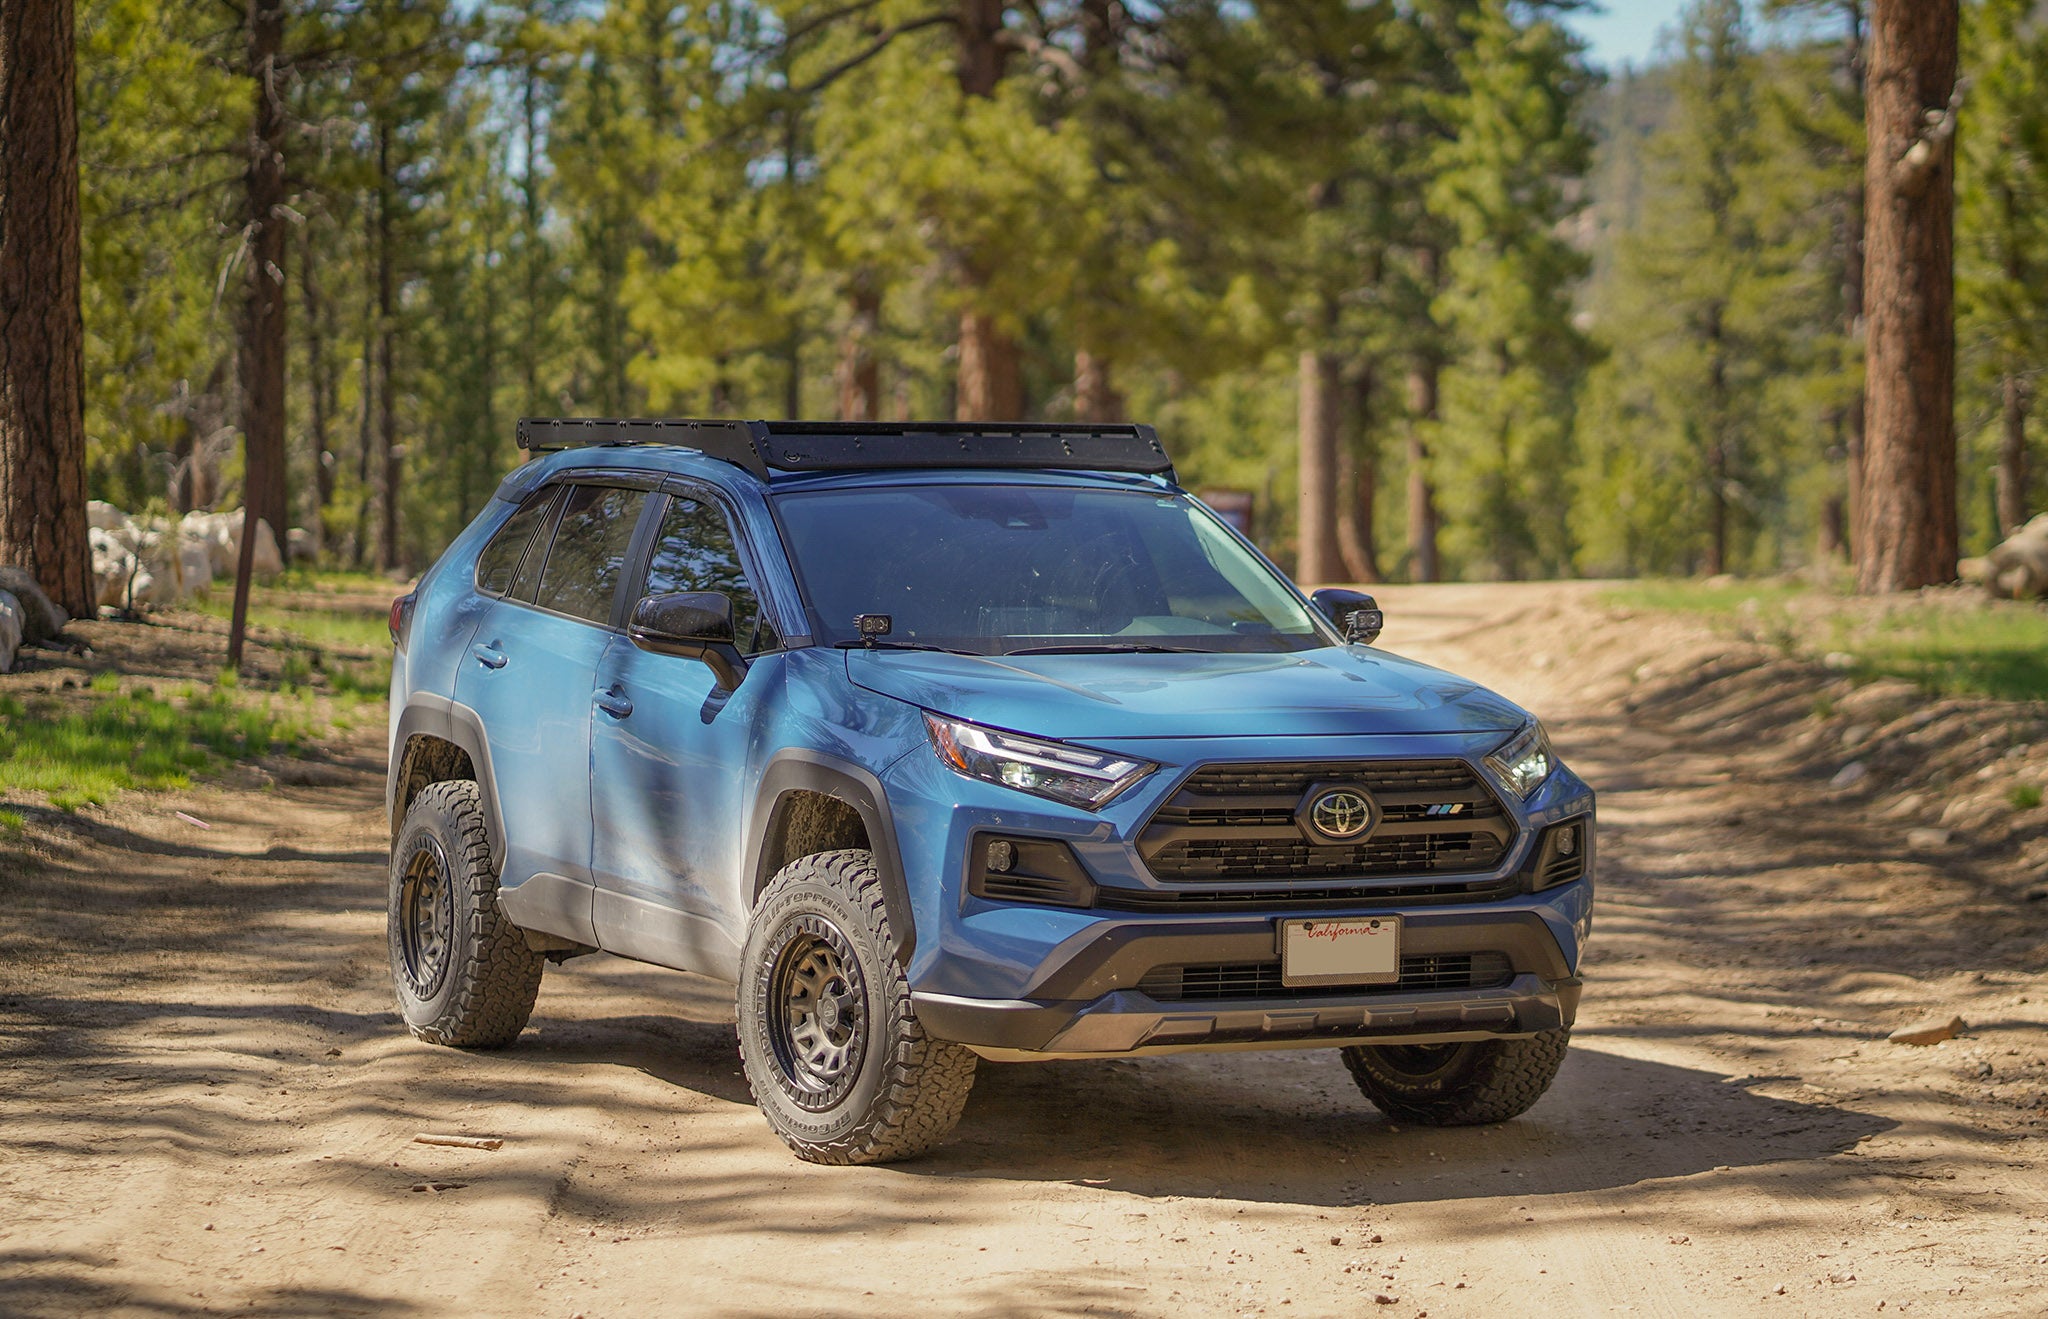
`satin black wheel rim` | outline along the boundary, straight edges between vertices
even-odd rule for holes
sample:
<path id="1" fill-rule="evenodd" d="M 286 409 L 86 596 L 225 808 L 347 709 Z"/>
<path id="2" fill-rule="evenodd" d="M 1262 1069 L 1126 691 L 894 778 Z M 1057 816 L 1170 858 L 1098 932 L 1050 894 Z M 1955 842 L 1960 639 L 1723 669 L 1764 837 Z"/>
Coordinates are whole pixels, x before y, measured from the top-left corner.
<path id="1" fill-rule="evenodd" d="M 810 1111 L 828 1110 L 844 1098 L 859 1073 L 869 1037 L 864 980 L 850 943 L 837 927 L 822 917 L 807 915 L 790 921 L 777 945 L 767 989 L 768 1025 L 780 1088 L 793 1102 Z"/>
<path id="2" fill-rule="evenodd" d="M 432 999 L 445 979 L 455 923 L 454 893 L 444 853 L 437 840 L 423 839 L 408 858 L 401 879 L 398 927 L 401 969 L 414 996 L 422 1000 Z"/>

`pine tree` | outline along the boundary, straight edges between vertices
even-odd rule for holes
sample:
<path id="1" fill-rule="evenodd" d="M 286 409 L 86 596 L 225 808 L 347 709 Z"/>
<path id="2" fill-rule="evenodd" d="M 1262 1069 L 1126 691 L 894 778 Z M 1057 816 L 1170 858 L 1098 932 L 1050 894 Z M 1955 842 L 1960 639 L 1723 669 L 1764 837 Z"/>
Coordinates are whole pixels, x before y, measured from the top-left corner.
<path id="1" fill-rule="evenodd" d="M 1548 17 L 1524 18 L 1508 0 L 1485 0 L 1467 21 L 1472 44 L 1456 58 L 1464 93 L 1445 113 L 1454 134 L 1437 155 L 1429 203 L 1457 236 L 1447 258 L 1437 314 L 1454 339 L 1444 378 L 1440 473 L 1446 474 L 1444 495 L 1459 515 L 1458 540 L 1502 579 L 1563 569 L 1572 557 L 1567 523 L 1574 387 L 1587 362 L 1587 343 L 1573 324 L 1570 298 L 1586 262 L 1558 231 L 1579 208 L 1577 181 L 1587 172 L 1591 145 L 1578 111 L 1587 83 L 1575 42 Z"/>
<path id="2" fill-rule="evenodd" d="M 2048 30 L 2025 0 L 1976 0 L 1963 11 L 1963 63 L 1971 78 L 1958 133 L 1956 269 L 1959 351 L 1969 369 L 1963 381 L 1963 415 L 1972 415 L 1971 396 L 1991 395 L 1997 417 L 1993 535 L 2010 532 L 2026 521 L 2034 504 L 2030 491 L 2027 425 L 2039 377 L 2048 358 Z"/>

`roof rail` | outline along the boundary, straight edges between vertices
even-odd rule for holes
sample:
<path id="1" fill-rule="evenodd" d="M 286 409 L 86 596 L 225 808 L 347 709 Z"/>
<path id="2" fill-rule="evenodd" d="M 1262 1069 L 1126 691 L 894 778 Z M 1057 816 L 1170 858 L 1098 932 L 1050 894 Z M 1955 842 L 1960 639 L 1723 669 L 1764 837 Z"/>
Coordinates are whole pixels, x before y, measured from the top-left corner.
<path id="1" fill-rule="evenodd" d="M 601 445 L 661 444 L 692 448 L 744 468 L 767 480 L 772 471 L 786 472 L 937 467 L 1125 471 L 1174 477 L 1174 468 L 1151 426 L 1139 424 L 1088 425 L 1047 423 L 756 421 L 686 419 L 522 418 L 517 429 L 519 447 L 534 453 Z"/>

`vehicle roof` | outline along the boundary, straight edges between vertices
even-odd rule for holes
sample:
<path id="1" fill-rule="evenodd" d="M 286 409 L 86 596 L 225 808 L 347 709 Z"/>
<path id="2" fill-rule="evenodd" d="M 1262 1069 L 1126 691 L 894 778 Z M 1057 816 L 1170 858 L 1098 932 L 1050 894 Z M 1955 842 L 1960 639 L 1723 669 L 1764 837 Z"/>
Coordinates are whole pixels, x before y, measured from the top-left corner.
<path id="1" fill-rule="evenodd" d="M 944 484 L 1085 485 L 1116 489 L 1180 491 L 1180 487 L 1163 475 L 1072 469 L 985 468 L 954 466 L 928 468 L 899 467 L 808 472 L 775 472 L 768 481 L 743 467 L 688 446 L 646 443 L 572 447 L 540 454 L 507 475 L 497 493 L 499 498 L 515 503 L 549 479 L 564 472 L 651 472 L 697 479 L 730 489 L 742 487 L 777 493 L 800 491 Z"/>

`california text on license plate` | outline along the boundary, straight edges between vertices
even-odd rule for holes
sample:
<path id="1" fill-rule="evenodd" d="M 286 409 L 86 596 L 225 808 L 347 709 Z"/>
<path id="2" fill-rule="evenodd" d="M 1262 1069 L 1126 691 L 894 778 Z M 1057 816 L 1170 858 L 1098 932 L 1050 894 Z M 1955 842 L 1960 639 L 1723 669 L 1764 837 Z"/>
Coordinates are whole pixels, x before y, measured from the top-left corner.
<path id="1" fill-rule="evenodd" d="M 1400 974 L 1400 919 L 1397 915 L 1330 919 L 1302 919 L 1281 921 L 1282 983 L 1288 986 L 1388 983 L 1398 981 Z"/>

